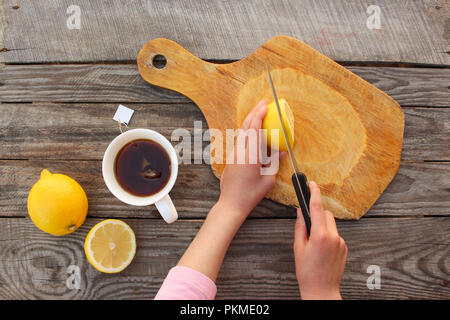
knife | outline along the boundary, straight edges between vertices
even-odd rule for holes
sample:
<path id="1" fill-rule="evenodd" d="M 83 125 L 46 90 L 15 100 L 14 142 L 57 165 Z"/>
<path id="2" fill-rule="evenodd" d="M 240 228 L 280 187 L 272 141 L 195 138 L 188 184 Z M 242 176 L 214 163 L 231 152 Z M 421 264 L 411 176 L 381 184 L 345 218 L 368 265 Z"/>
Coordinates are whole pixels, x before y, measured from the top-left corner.
<path id="1" fill-rule="evenodd" d="M 298 170 L 298 166 L 293 152 L 290 145 L 284 124 L 282 120 L 282 115 L 278 100 L 274 86 L 272 80 L 270 72 L 268 65 L 266 65 L 266 69 L 268 74 L 269 81 L 272 92 L 281 126 L 282 132 L 285 140 L 290 161 L 294 173 L 292 176 L 292 180 L 298 201 L 300 205 L 305 223 L 307 232 L 309 238 L 311 225 L 309 205 L 310 201 L 310 193 L 309 188 L 307 183 L 307 179 L 306 175 Z"/>

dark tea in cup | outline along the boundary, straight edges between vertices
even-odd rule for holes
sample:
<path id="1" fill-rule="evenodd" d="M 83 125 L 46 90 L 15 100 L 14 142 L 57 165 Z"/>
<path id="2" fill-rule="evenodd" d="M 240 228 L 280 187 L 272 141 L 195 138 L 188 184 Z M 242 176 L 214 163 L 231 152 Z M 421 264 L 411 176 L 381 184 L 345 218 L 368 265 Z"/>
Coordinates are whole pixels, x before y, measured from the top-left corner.
<path id="1" fill-rule="evenodd" d="M 154 141 L 146 139 L 139 139 L 130 142 L 124 146 L 118 153 L 116 157 L 114 166 L 116 179 L 121 187 L 132 195 L 145 197 L 155 194 L 164 188 L 169 180 L 171 173 L 171 163 L 170 158 L 165 149 L 159 144 Z"/>

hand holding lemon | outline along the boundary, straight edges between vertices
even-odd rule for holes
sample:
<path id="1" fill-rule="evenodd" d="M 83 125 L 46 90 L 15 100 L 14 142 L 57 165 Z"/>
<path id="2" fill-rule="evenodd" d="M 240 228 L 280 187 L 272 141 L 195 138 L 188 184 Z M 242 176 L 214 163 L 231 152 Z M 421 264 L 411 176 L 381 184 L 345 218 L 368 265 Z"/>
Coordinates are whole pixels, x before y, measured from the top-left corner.
<path id="1" fill-rule="evenodd" d="M 281 151 L 287 151 L 287 146 L 283 134 L 282 129 L 277 110 L 275 100 L 268 105 L 268 110 L 262 124 L 262 129 L 266 129 L 266 133 L 267 145 Z M 283 124 L 287 131 L 286 134 L 292 148 L 294 141 L 294 119 L 292 111 L 289 106 L 285 99 L 279 99 L 278 101 L 280 106 Z M 272 141 L 272 131 L 278 130 L 278 141 Z"/>

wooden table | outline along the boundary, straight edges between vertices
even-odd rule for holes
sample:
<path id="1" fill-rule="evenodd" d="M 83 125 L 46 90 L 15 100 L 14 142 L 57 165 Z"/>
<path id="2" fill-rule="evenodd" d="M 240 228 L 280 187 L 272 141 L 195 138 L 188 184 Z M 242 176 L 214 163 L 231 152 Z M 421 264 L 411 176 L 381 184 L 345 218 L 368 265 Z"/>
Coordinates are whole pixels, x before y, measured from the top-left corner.
<path id="1" fill-rule="evenodd" d="M 200 110 L 184 96 L 146 84 L 139 76 L 135 62 L 138 50 L 144 43 L 156 37 L 165 37 L 175 40 L 201 58 L 224 63 L 245 57 L 273 35 L 286 34 L 301 39 L 389 94 L 401 104 L 405 115 L 405 130 L 401 167 L 395 179 L 367 214 L 360 221 L 338 221 L 338 229 L 349 245 L 349 256 L 342 286 L 343 298 L 366 299 L 450 298 L 450 182 L 449 5 L 447 1 L 430 1 L 379 0 L 381 29 L 369 29 L 365 23 L 371 14 L 365 11 L 373 1 L 364 0 L 344 1 L 224 1 L 216 0 L 188 1 L 71 1 L 5 1 L 0 2 L 0 103 L 0 299 L 153 299 L 170 267 L 174 266 L 198 230 L 206 214 L 219 196 L 219 182 L 206 164 L 182 165 L 172 195 L 181 219 L 170 226 L 164 223 L 153 206 L 142 208 L 125 205 L 113 197 L 104 184 L 101 173 L 101 158 L 108 144 L 119 132 L 112 116 L 120 102 L 136 111 L 129 127 L 151 128 L 170 138 L 172 130 L 182 127 L 192 132 L 196 120 L 205 122 Z M 254 210 L 232 243 L 219 276 L 217 298 L 242 299 L 246 298 L 299 299 L 292 248 L 295 210 L 264 199 Z M 28 218 L 26 205 L 28 193 L 43 168 L 71 176 L 83 186 L 89 199 L 88 219 L 80 229 L 68 236 L 54 237 L 39 231 Z M 84 238 L 93 225 L 105 218 L 119 218 L 130 224 L 137 236 L 137 254 L 131 265 L 122 273 L 110 275 L 99 273 L 87 262 L 83 249 Z M 369 265 L 379 265 L 381 272 L 381 289 L 368 290 Z M 69 265 L 80 267 L 80 289 L 70 289 Z M 80 29 L 67 27 L 76 25 L 77 9 L 69 8 L 72 3 L 80 7 Z"/>

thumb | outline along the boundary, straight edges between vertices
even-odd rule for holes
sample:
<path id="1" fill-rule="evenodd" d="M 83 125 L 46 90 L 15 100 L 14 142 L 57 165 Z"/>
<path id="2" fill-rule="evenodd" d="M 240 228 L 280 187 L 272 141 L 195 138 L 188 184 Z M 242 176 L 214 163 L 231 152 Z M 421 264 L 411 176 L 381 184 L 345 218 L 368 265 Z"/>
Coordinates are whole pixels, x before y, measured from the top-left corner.
<path id="1" fill-rule="evenodd" d="M 295 225 L 294 242 L 294 250 L 295 256 L 302 253 L 307 243 L 308 239 L 306 227 L 301 208 L 297 208 L 297 217 Z"/>

